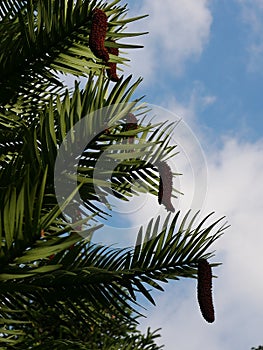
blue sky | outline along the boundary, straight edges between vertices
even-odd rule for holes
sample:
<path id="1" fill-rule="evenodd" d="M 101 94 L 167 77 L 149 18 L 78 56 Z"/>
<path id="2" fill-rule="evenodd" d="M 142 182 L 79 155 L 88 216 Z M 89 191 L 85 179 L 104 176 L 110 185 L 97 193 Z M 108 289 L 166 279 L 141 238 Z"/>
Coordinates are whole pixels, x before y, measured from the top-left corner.
<path id="1" fill-rule="evenodd" d="M 174 186 L 185 194 L 174 201 L 175 208 L 184 212 L 190 208 L 201 209 L 202 217 L 215 210 L 215 219 L 225 215 L 231 226 L 222 238 L 215 243 L 216 256 L 213 260 L 224 264 L 213 271 L 219 277 L 213 281 L 216 322 L 208 325 L 202 318 L 196 299 L 196 281 L 184 280 L 169 283 L 165 288 L 165 293 L 154 292 L 156 307 L 147 304 L 146 318 L 141 323 L 141 328 L 162 328 L 160 344 L 165 344 L 165 349 L 197 350 L 201 349 L 218 350 L 248 350 L 253 346 L 263 345 L 262 323 L 263 307 L 262 249 L 263 245 L 262 215 L 263 211 L 263 101 L 262 95 L 263 81 L 263 0 L 128 0 L 129 16 L 149 14 L 149 18 L 130 24 L 129 31 L 149 31 L 149 35 L 133 39 L 137 43 L 143 44 L 146 48 L 128 52 L 131 67 L 124 67 L 124 75 L 133 74 L 135 80 L 141 75 L 144 79 L 137 92 L 137 96 L 146 95 L 145 101 L 152 105 L 159 120 L 181 121 L 175 130 L 173 141 L 177 143 L 180 153 L 170 164 L 173 169 L 183 174 L 180 178 L 174 179 Z M 114 240 L 130 238 L 132 243 L 139 226 L 148 222 L 148 218 L 166 214 L 165 210 L 157 204 L 157 199 L 144 195 L 118 207 L 110 224 L 105 230 L 112 232 Z M 114 224 L 121 214 L 130 222 L 129 228 Z M 108 243 L 103 232 L 97 236 L 98 241 L 109 244 L 113 243 L 111 235 Z"/>
<path id="2" fill-rule="evenodd" d="M 142 85 L 141 91 L 146 94 L 149 102 L 163 105 L 166 101 L 168 96 L 173 95 L 181 104 L 187 104 L 195 87 L 199 90 L 199 97 L 206 94 L 217 97 L 215 103 L 204 108 L 197 104 L 198 113 L 202 111 L 199 122 L 203 123 L 218 135 L 222 132 L 242 133 L 245 139 L 252 140 L 261 136 L 262 126 L 262 113 L 263 101 L 261 97 L 263 59 L 259 57 L 253 57 L 251 46 L 256 45 L 262 45 L 259 35 L 250 20 L 245 18 L 245 5 L 238 1 L 218 1 L 197 1 L 208 13 L 205 18 L 206 22 L 211 21 L 211 25 L 203 28 L 200 23 L 198 30 L 203 31 L 202 35 L 207 37 L 204 44 L 199 42 L 197 36 L 193 38 L 193 49 L 189 49 L 190 54 L 180 58 L 180 63 L 183 67 L 178 71 L 177 65 L 161 56 L 171 55 L 176 59 L 176 50 L 165 50 L 164 46 L 158 44 L 159 38 L 155 39 L 150 34 L 142 39 L 146 47 L 153 46 L 161 62 L 153 73 L 151 79 L 146 76 L 146 83 Z M 129 8 L 136 14 L 147 12 L 147 1 L 129 2 Z M 173 37 L 184 34 L 183 29 L 171 28 L 170 40 L 172 45 Z M 140 28 L 147 30 L 153 25 L 150 17 L 140 23 Z M 170 6 L 174 7 L 176 13 L 176 6 L 180 12 L 180 2 L 175 1 Z M 144 50 L 135 54 L 144 57 Z M 254 58 L 256 61 L 254 67 L 250 67 Z M 188 18 L 189 26 L 191 25 L 191 18 Z M 183 55 L 179 48 L 179 57 Z M 144 77 L 142 68 L 139 72 Z M 161 3 L 165 9 L 165 1 Z M 190 6 L 192 1 L 186 1 Z"/>
<path id="3" fill-rule="evenodd" d="M 207 325 L 200 315 L 196 299 L 196 281 L 188 281 L 173 282 L 168 285 L 165 293 L 155 293 L 157 307 L 148 306 L 147 319 L 142 322 L 142 330 L 147 327 L 162 328 L 162 338 L 159 343 L 165 344 L 165 350 L 181 349 L 186 350 L 208 349 L 213 350 L 243 350 L 263 344 L 262 326 L 263 304 L 262 252 L 263 236 L 261 221 L 263 209 L 263 100 L 262 96 L 263 78 L 263 2 L 259 0 L 135 0 L 127 2 L 132 16 L 148 13 L 148 18 L 132 25 L 130 29 L 134 31 L 150 31 L 149 35 L 134 40 L 145 45 L 144 49 L 129 53 L 132 67 L 125 69 L 124 74 L 134 73 L 134 77 L 143 76 L 144 80 L 137 94 L 146 95 L 147 102 L 166 108 L 171 112 L 171 120 L 176 115 L 180 116 L 198 138 L 205 155 L 208 178 L 206 199 L 202 203 L 202 212 L 216 211 L 216 218 L 225 215 L 232 226 L 214 247 L 217 251 L 215 261 L 223 261 L 223 266 L 215 270 L 219 278 L 214 281 L 214 294 L 216 313 L 216 323 Z M 190 205 L 193 188 L 198 182 L 189 175 L 186 164 L 178 158 L 176 165 L 182 170 L 183 178 L 180 185 L 186 194 L 185 199 L 175 204 L 183 209 Z M 199 150 L 189 156 L 188 162 L 195 164 Z M 182 149 L 187 149 L 188 138 L 181 143 Z"/>

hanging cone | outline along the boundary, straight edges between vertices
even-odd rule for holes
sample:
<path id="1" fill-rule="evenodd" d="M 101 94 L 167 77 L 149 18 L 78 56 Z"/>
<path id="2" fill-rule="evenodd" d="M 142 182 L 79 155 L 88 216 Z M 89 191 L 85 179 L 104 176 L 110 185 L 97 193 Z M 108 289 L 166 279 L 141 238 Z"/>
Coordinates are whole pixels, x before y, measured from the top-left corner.
<path id="1" fill-rule="evenodd" d="M 108 62 L 108 66 L 109 68 L 107 70 L 107 74 L 110 80 L 114 82 L 118 82 L 120 79 L 117 75 L 117 71 L 116 73 L 117 68 L 117 64 L 114 62 Z M 117 56 L 119 55 L 119 49 L 114 47 L 109 47 L 108 50 L 109 54 L 111 54 Z"/>
<path id="2" fill-rule="evenodd" d="M 210 323 L 213 323 L 215 319 L 213 303 L 212 296 L 212 273 L 210 264 L 205 259 L 201 259 L 198 263 L 198 285 L 197 287 L 198 301 L 200 308 L 202 314 L 205 320 Z"/>
<path id="3" fill-rule="evenodd" d="M 172 195 L 173 181 L 171 169 L 169 165 L 165 162 L 164 161 L 160 161 L 157 165 L 160 177 L 159 184 L 158 199 L 158 203 L 164 205 L 168 211 L 174 212 L 175 210 L 172 204 L 171 199 Z"/>
<path id="4" fill-rule="evenodd" d="M 130 113 L 128 113 L 127 117 L 126 115 L 126 120 L 127 130 L 132 130 L 137 129 L 138 125 L 137 126 L 138 121 L 134 114 Z"/>
<path id="5" fill-rule="evenodd" d="M 89 40 L 89 45 L 91 50 L 97 58 L 103 59 L 107 63 L 109 59 L 109 55 L 107 50 L 104 45 L 105 43 L 105 39 L 107 31 L 107 16 L 103 10 L 96 8 L 93 12 L 92 17 L 91 30 Z"/>
<path id="6" fill-rule="evenodd" d="M 125 131 L 134 130 L 136 130 L 138 127 L 138 121 L 136 117 L 132 113 L 128 113 L 128 115 L 126 117 Z M 134 136 L 129 136 L 128 138 L 128 142 L 131 144 L 134 143 Z"/>

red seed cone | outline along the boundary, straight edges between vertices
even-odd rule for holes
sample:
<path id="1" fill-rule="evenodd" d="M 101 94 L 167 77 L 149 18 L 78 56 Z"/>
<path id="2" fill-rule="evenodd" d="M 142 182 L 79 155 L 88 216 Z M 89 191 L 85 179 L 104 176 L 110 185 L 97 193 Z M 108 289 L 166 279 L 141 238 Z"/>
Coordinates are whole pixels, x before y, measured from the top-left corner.
<path id="1" fill-rule="evenodd" d="M 103 10 L 96 8 L 93 12 L 92 16 L 92 20 L 91 29 L 89 40 L 89 45 L 91 50 L 94 54 L 97 57 L 104 60 L 106 62 L 108 62 L 109 58 L 109 54 L 107 50 L 104 45 L 105 43 L 105 39 L 107 31 L 107 16 Z"/>
<path id="2" fill-rule="evenodd" d="M 212 323 L 214 322 L 215 318 L 213 303 L 212 296 L 212 273 L 210 264 L 205 259 L 201 259 L 198 263 L 198 284 L 197 289 L 198 301 L 202 315 L 207 322 Z"/>
<path id="3" fill-rule="evenodd" d="M 173 206 L 171 201 L 173 184 L 173 179 L 171 169 L 169 165 L 165 162 L 164 161 L 160 161 L 157 166 L 160 175 L 159 186 L 158 199 L 158 203 L 164 205 L 168 211 L 174 212 L 175 210 Z"/>
<path id="4" fill-rule="evenodd" d="M 108 62 L 108 66 L 109 68 L 107 70 L 107 74 L 110 80 L 114 82 L 118 82 L 120 79 L 117 74 L 116 69 L 117 71 L 117 64 L 113 62 Z M 119 49 L 114 47 L 109 47 L 108 50 L 109 53 L 113 55 L 118 56 L 119 54 Z"/>

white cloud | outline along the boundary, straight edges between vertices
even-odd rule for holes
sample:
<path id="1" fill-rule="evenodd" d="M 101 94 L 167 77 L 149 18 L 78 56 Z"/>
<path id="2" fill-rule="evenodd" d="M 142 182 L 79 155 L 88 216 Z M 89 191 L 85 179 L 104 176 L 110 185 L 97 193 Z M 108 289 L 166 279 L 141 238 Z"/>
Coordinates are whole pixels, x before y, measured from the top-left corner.
<path id="1" fill-rule="evenodd" d="M 216 96 L 208 95 L 206 97 L 205 95 L 202 99 L 203 105 L 206 106 L 207 106 L 211 105 L 215 103 L 217 99 Z"/>
<path id="2" fill-rule="evenodd" d="M 211 211 L 215 211 L 214 219 L 225 215 L 231 226 L 221 238 L 212 246 L 216 251 L 215 261 L 223 262 L 223 266 L 214 269 L 214 273 L 220 278 L 213 280 L 214 299 L 216 312 L 216 322 L 211 325 L 206 323 L 202 318 L 196 298 L 196 281 L 188 280 L 182 280 L 178 282 L 170 282 L 166 287 L 165 293 L 154 293 L 157 307 L 149 307 L 146 320 L 142 321 L 141 327 L 162 328 L 160 344 L 165 344 L 165 350 L 173 350 L 177 348 L 187 350 L 209 349 L 214 350 L 231 350 L 235 349 L 244 350 L 263 344 L 261 324 L 263 309 L 262 297 L 263 293 L 262 262 L 263 233 L 261 227 L 263 208 L 263 140 L 254 143 L 242 142 L 236 137 L 225 137 L 222 141 L 222 146 L 220 150 L 207 147 L 209 151 L 206 156 L 208 175 L 208 190 L 206 194 L 206 200 L 201 196 L 206 189 L 206 165 L 201 161 L 199 145 L 195 143 L 195 137 L 187 125 L 181 122 L 175 130 L 175 138 L 180 144 L 182 154 L 176 157 L 174 166 L 184 174 L 176 183 L 185 194 L 184 198 L 174 202 L 175 206 L 184 212 L 193 202 L 193 197 L 197 196 L 196 207 L 203 206 L 202 217 Z M 179 116 L 184 117 L 199 137 L 203 136 L 198 125 L 197 110 L 204 107 L 217 100 L 198 83 L 194 87 L 187 101 L 183 103 L 174 98 L 166 100 L 170 103 L 167 108 Z M 148 218 L 167 213 L 163 208 L 158 207 L 156 198 L 152 201 L 146 201 L 143 210 L 140 201 L 133 206 L 138 205 L 138 210 L 133 221 L 133 227 L 148 223 Z M 159 109 L 159 115 L 162 119 L 176 120 L 175 115 L 167 110 Z M 116 238 L 116 228 L 113 233 Z M 204 138 L 203 142 L 210 141 Z"/>
<path id="3" fill-rule="evenodd" d="M 263 343 L 262 335 L 263 291 L 262 262 L 263 233 L 261 224 L 263 209 L 263 140 L 253 143 L 244 143 L 235 138 L 227 138 L 223 139 L 223 147 L 219 150 L 212 149 L 206 156 L 208 167 L 208 190 L 203 212 L 216 211 L 215 218 L 225 214 L 231 226 L 214 246 L 216 253 L 215 261 L 222 261 L 224 265 L 214 270 L 219 278 L 214 281 L 214 298 L 216 310 L 216 322 L 211 325 L 206 324 L 199 311 L 196 296 L 196 282 L 189 280 L 169 283 L 165 293 L 155 293 L 157 303 L 157 307 L 149 308 L 147 319 L 142 323 L 142 327 L 150 325 L 154 328 L 163 327 L 160 343 L 165 343 L 165 350 L 181 349 L 186 350 L 208 349 L 213 350 L 246 350 Z M 144 76 L 149 84 L 155 81 L 162 73 L 162 65 L 170 66 L 171 74 L 181 74 L 188 59 L 199 58 L 209 39 L 212 17 L 206 0 L 175 0 L 155 1 L 145 0 L 135 15 L 142 13 L 150 13 L 150 18 L 134 25 L 134 31 L 149 30 L 149 35 L 135 42 L 143 42 L 147 48 L 131 55 L 133 73 Z M 262 0 L 238 0 L 242 6 L 244 21 L 251 26 L 251 54 L 250 69 L 258 67 L 263 51 L 263 26 L 262 22 L 263 4 Z M 187 128 L 181 128 L 181 141 L 187 151 L 183 161 L 178 155 L 176 166 L 183 174 L 180 184 L 186 194 L 183 200 L 179 202 L 179 206 L 187 208 L 192 199 L 196 184 L 190 167 L 196 168 L 199 163 L 198 152 L 191 148 L 192 143 Z M 198 86 L 194 88 L 187 102 L 183 103 L 174 98 L 167 107 L 186 120 L 200 136 L 200 129 L 196 129 L 196 106 L 206 107 L 217 100 L 215 96 L 201 92 Z M 148 202 L 149 209 L 143 215 L 147 218 L 152 209 Z"/>
<path id="4" fill-rule="evenodd" d="M 263 61 L 262 57 L 263 53 L 263 24 L 262 20 L 263 12 L 263 2 L 260 0 L 237 0 L 241 7 L 242 19 L 249 27 L 248 40 L 249 43 L 247 49 L 249 57 L 248 68 L 249 72 L 258 72 L 262 70 L 263 66 Z"/>
<path id="5" fill-rule="evenodd" d="M 153 123 L 157 123 L 167 121 L 175 123 L 174 133 L 167 135 L 171 137 L 171 144 L 177 145 L 176 151 L 180 153 L 169 160 L 169 164 L 174 172 L 182 174 L 182 176 L 175 176 L 173 183 L 175 188 L 184 194 L 182 195 L 178 194 L 178 198 L 173 200 L 174 207 L 185 214 L 190 208 L 195 212 L 203 207 L 207 190 L 207 166 L 206 161 L 202 147 L 198 139 L 202 134 L 196 126 L 197 122 L 196 110 L 205 108 L 208 104 L 203 101 L 211 98 L 204 87 L 200 82 L 196 82 L 185 103 L 179 101 L 174 97 L 167 97 L 167 100 L 163 102 L 167 109 L 159 106 L 148 104 L 152 111 L 148 113 L 149 120 L 154 116 Z M 113 231 L 109 235 L 109 227 L 106 227 L 107 236 L 103 230 L 95 234 L 98 240 L 106 243 L 118 242 L 121 246 L 135 243 L 136 234 L 142 224 L 145 228 L 151 218 L 155 218 L 160 214 L 164 219 L 168 213 L 163 206 L 158 205 L 157 198 L 148 193 L 145 195 L 141 194 L 139 197 L 135 197 L 125 204 L 119 200 L 114 201 L 116 207 L 113 213 L 113 217 L 118 215 L 118 226 L 113 220 Z M 193 132 L 193 127 L 198 133 Z"/>
<path id="6" fill-rule="evenodd" d="M 136 31 L 149 31 L 149 35 L 142 37 L 139 41 L 137 37 L 135 42 L 142 42 L 145 46 L 144 50 L 130 55 L 132 72 L 136 74 L 144 77 L 147 82 L 153 81 L 153 77 L 156 78 L 162 76 L 165 65 L 169 64 L 170 74 L 177 75 L 182 73 L 186 64 L 189 59 L 198 59 L 202 53 L 209 39 L 212 16 L 209 7 L 209 0 L 174 0 L 156 1 L 146 0 L 142 2 L 141 7 L 136 7 L 136 11 L 135 15 L 148 13 L 149 17 L 141 22 L 137 22 L 130 28 Z"/>
<path id="7" fill-rule="evenodd" d="M 214 270 L 219 278 L 214 281 L 214 297 L 216 312 L 216 322 L 211 325 L 205 323 L 202 319 L 196 299 L 196 286 L 195 281 L 184 281 L 169 284 L 164 294 L 157 294 L 157 307 L 150 309 L 148 319 L 143 322 L 143 326 L 150 325 L 156 328 L 163 327 L 161 343 L 165 343 L 167 350 L 178 348 L 186 350 L 196 350 L 202 348 L 214 350 L 231 350 L 236 349 L 243 350 L 263 344 L 261 324 L 263 309 L 262 299 L 263 289 L 262 267 L 263 261 L 262 255 L 263 235 L 261 222 L 263 210 L 263 140 L 253 143 L 242 143 L 236 139 L 226 138 L 222 149 L 207 155 L 209 182 L 205 212 L 216 211 L 216 217 L 226 215 L 231 226 L 213 247 L 217 250 L 215 261 L 222 261 L 224 265 Z"/>
<path id="8" fill-rule="evenodd" d="M 166 106 L 168 109 L 182 118 L 188 123 L 192 125 L 195 125 L 197 121 L 196 110 L 203 110 L 217 101 L 217 97 L 209 93 L 204 85 L 201 81 L 193 81 L 192 89 L 185 100 L 183 102 L 178 100 L 175 95 L 169 95 L 163 99 L 162 104 Z"/>
<path id="9" fill-rule="evenodd" d="M 186 102 L 183 103 L 174 98 L 167 98 L 166 109 L 160 106 L 148 105 L 152 109 L 148 116 L 150 120 L 154 116 L 153 122 L 167 121 L 172 122 L 178 122 L 171 137 L 172 137 L 171 143 L 177 145 L 176 151 L 181 152 L 177 155 L 169 160 L 169 164 L 174 172 L 183 174 L 184 175 L 174 177 L 174 188 L 184 193 L 172 201 L 176 210 L 180 209 L 181 213 L 186 213 L 190 208 L 195 212 L 203 207 L 207 190 L 207 167 L 205 157 L 197 135 L 195 135 L 189 125 L 196 125 L 196 110 L 199 108 L 205 108 L 206 104 L 202 101 L 208 96 L 204 88 L 201 83 L 196 83 Z M 118 216 L 118 224 L 113 220 L 111 226 L 107 226 L 95 235 L 97 241 L 109 244 L 116 243 L 120 246 L 125 246 L 134 244 L 136 239 L 136 235 L 141 225 L 145 228 L 151 218 L 156 218 L 159 214 L 164 219 L 167 213 L 163 205 L 159 205 L 157 199 L 148 193 L 148 194 L 133 198 L 125 204 L 119 200 L 114 201 L 116 206 L 113 213 L 113 217 Z"/>

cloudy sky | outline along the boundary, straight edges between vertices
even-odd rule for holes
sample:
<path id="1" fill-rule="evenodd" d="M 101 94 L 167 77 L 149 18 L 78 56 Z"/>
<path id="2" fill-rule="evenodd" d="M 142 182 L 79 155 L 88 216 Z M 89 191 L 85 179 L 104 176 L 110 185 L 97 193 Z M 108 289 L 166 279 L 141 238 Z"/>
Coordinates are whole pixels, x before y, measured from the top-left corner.
<path id="1" fill-rule="evenodd" d="M 202 319 L 196 299 L 196 281 L 184 280 L 167 284 L 165 293 L 154 293 L 157 305 L 153 307 L 147 304 L 147 319 L 143 321 L 141 327 L 162 328 L 160 344 L 165 344 L 165 349 L 197 350 L 201 349 L 220 350 L 246 350 L 263 343 L 262 321 L 263 311 L 263 255 L 263 232 L 261 223 L 263 211 L 263 49 L 263 0 L 128 0 L 131 16 L 149 13 L 149 17 L 129 28 L 135 31 L 150 31 L 149 35 L 135 39 L 146 47 L 130 54 L 131 67 L 125 70 L 125 74 L 132 72 L 135 77 L 142 76 L 144 80 L 137 93 L 146 95 L 145 101 L 169 110 L 170 119 L 182 118 L 181 128 L 176 132 L 185 162 L 178 155 L 176 166 L 183 174 L 180 187 L 185 194 L 184 199 L 175 203 L 179 207 L 191 206 L 193 194 L 200 183 L 206 187 L 206 198 L 199 201 L 203 213 L 215 211 L 215 218 L 225 215 L 231 226 L 224 235 L 214 246 L 216 253 L 215 261 L 222 261 L 223 265 L 215 269 L 214 273 L 218 275 L 213 287 L 216 313 L 216 323 L 208 324 Z M 204 173 L 198 177 L 198 163 L 205 166 Z M 192 153 L 188 142 L 196 146 Z M 205 157 L 200 162 L 203 150 Z M 189 164 L 193 171 L 188 171 Z"/>

